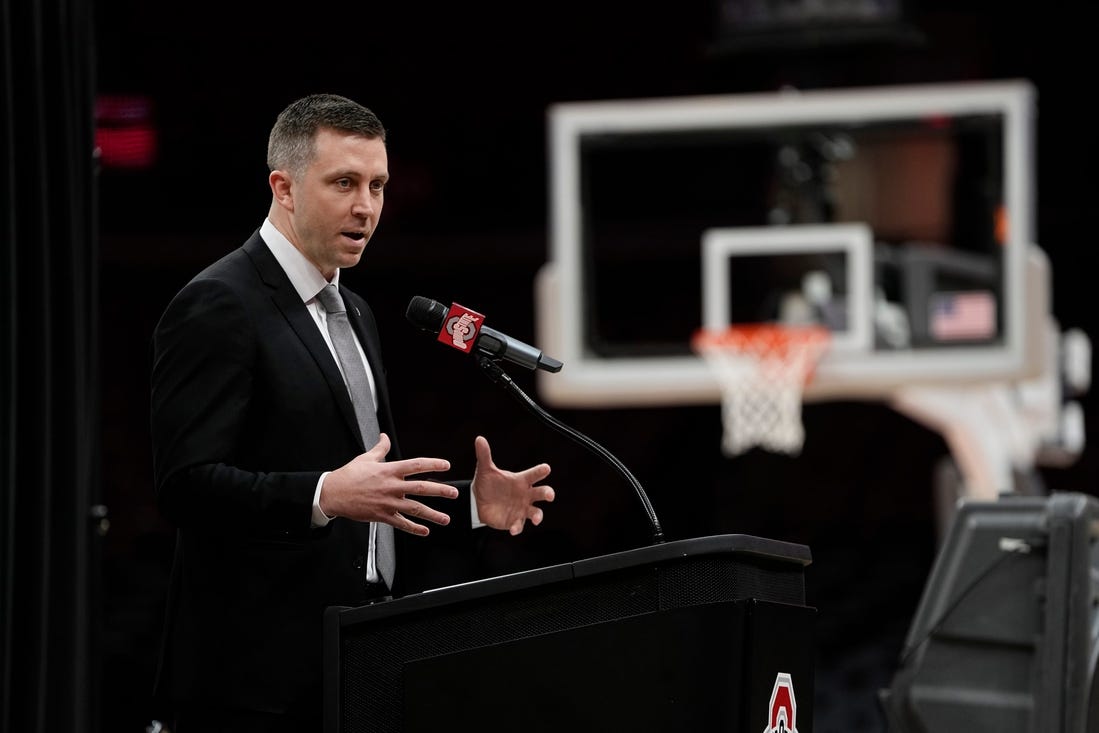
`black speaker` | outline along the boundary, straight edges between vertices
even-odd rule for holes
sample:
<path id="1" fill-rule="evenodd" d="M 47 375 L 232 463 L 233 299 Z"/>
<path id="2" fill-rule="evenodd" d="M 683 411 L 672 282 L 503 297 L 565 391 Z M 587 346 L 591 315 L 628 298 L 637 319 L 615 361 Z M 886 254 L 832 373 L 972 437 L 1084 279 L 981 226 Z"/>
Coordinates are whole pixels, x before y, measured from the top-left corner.
<path id="1" fill-rule="evenodd" d="M 1099 533 L 1099 503 L 1094 497 L 1071 493 L 1055 493 L 1049 496 L 1005 496 L 993 502 L 961 501 L 931 571 L 890 686 L 878 696 L 891 733 L 936 733 L 940 731 L 985 730 L 1001 733 L 1039 733 L 1099 731 L 1099 696 L 1096 689 L 1099 581 L 1099 559 L 1095 540 Z"/>

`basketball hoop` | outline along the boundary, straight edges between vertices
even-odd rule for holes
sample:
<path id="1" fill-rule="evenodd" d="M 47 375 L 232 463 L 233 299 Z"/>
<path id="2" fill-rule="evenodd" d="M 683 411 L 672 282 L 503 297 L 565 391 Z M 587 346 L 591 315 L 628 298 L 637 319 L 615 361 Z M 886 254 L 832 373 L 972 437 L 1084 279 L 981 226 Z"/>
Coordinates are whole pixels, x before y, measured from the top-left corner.
<path id="1" fill-rule="evenodd" d="M 720 331 L 699 330 L 692 339 L 692 348 L 707 362 L 717 379 L 722 393 L 723 451 L 729 457 L 736 456 L 755 446 L 794 455 L 799 454 L 805 438 L 801 417 L 803 387 L 811 380 L 815 368 L 831 341 L 831 331 L 821 326 L 761 323 L 732 326 Z"/>

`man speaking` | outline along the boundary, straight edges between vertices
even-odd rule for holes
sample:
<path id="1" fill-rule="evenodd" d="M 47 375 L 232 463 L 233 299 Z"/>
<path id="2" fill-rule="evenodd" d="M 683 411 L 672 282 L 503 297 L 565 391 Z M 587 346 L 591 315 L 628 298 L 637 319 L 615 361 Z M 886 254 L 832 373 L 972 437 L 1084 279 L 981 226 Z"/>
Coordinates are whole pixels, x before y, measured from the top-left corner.
<path id="1" fill-rule="evenodd" d="M 271 207 L 260 228 L 239 248 L 200 272 L 173 298 L 154 331 L 151 388 L 151 421 L 158 506 L 178 531 L 156 693 L 173 714 L 172 733 L 207 731 L 315 731 L 321 729 L 322 630 L 325 607 L 357 604 L 420 590 L 423 569 L 402 561 L 402 546 L 470 529 L 473 522 L 515 534 L 543 519 L 539 502 L 553 501 L 546 463 L 515 473 L 496 467 L 486 438 L 475 438 L 476 467 L 472 481 L 443 482 L 422 476 L 449 470 L 449 461 L 428 457 L 400 457 L 376 324 L 367 302 L 340 284 L 340 269 L 356 265 L 378 225 L 389 175 L 384 127 L 371 111 L 341 96 L 322 94 L 296 100 L 278 116 L 267 143 Z M 450 513 L 429 506 L 440 499 L 456 500 Z"/>

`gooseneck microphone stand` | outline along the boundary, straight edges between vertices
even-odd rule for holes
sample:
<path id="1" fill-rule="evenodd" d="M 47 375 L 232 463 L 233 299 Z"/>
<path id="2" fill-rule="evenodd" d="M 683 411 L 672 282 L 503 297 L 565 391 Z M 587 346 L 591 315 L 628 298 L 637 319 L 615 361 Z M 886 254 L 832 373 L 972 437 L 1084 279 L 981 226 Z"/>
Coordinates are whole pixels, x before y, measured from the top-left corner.
<path id="1" fill-rule="evenodd" d="M 648 518 L 653 534 L 653 544 L 664 543 L 663 530 L 647 495 L 639 482 L 620 460 L 603 447 L 578 431 L 566 425 L 548 413 L 525 393 L 500 366 L 496 360 L 483 354 L 478 354 L 476 358 L 480 367 L 490 380 L 499 385 L 536 416 L 540 421 L 591 451 L 615 469 L 633 488 Z"/>

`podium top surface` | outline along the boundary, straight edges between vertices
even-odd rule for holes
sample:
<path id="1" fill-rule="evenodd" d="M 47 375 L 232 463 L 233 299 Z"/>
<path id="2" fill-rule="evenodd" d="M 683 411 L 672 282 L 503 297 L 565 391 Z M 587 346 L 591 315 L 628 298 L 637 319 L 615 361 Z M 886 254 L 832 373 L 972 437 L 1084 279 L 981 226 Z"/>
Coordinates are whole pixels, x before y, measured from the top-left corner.
<path id="1" fill-rule="evenodd" d="M 769 561 L 801 570 L 812 562 L 810 548 L 804 545 L 743 534 L 724 534 L 692 538 L 651 545 L 575 561 L 433 589 L 392 600 L 356 607 L 332 607 L 330 611 L 338 611 L 341 624 L 353 624 L 424 609 L 537 587 L 547 584 L 580 579 L 631 568 L 660 565 L 687 559 L 719 555 L 736 555 L 748 560 Z"/>

